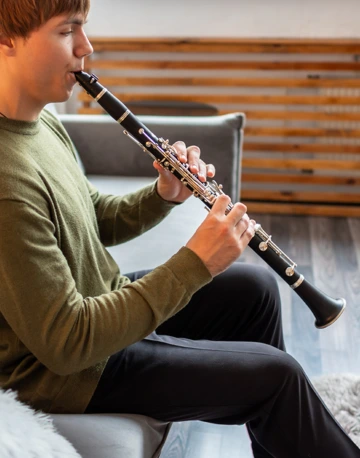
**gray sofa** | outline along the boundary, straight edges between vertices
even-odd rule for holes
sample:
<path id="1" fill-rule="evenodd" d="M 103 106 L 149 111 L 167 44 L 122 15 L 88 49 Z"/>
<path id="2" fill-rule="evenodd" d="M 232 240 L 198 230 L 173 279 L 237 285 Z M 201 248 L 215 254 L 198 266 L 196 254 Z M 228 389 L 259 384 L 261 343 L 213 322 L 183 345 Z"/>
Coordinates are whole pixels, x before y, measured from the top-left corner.
<path id="1" fill-rule="evenodd" d="M 106 115 L 91 116 L 81 115 L 58 115 L 71 137 L 80 157 L 84 172 L 101 192 L 116 194 L 124 194 L 140 187 L 154 180 L 157 174 L 152 165 L 152 159 L 122 133 L 122 128 L 113 119 Z M 171 425 L 144 416 L 123 414 L 115 415 L 74 415 L 61 414 L 52 416 L 55 425 L 59 432 L 73 444 L 83 458 L 152 458 L 159 457 Z M 187 145 L 196 144 L 201 148 L 203 160 L 208 163 L 213 163 L 216 168 L 216 181 L 223 185 L 224 191 L 235 201 L 239 199 L 242 144 L 245 116 L 241 112 L 227 115 L 206 117 L 181 117 L 139 116 L 140 120 L 156 135 L 168 139 L 173 143 L 178 140 L 183 140 Z M 156 227 L 134 240 L 109 249 L 124 274 L 136 270 L 154 267 L 164 262 L 186 242 L 207 214 L 200 199 L 192 198 L 174 209 L 168 217 Z"/>

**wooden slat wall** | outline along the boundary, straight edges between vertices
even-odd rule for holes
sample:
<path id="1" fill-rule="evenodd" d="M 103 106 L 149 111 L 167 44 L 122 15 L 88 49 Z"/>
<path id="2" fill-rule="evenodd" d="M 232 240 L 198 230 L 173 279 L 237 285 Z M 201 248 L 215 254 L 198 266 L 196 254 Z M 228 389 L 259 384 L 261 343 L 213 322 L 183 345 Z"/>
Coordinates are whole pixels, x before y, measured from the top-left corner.
<path id="1" fill-rule="evenodd" d="M 243 151 L 241 200 L 248 205 L 249 212 L 341 216 L 360 216 L 360 39 L 240 39 L 90 38 L 95 54 L 86 62 L 86 70 L 94 73 L 101 78 L 101 82 L 126 104 L 143 101 L 201 102 L 216 107 L 219 114 L 237 111 L 245 112 L 247 118 Z M 79 113 L 98 113 L 102 110 L 81 90 Z"/>

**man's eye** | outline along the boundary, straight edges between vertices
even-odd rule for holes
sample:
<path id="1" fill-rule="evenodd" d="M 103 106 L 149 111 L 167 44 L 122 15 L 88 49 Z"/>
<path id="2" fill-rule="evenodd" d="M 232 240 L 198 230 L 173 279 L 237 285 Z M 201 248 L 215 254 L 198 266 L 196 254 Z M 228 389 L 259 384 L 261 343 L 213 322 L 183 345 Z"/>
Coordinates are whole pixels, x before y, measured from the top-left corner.
<path id="1" fill-rule="evenodd" d="M 68 36 L 74 32 L 71 30 L 69 31 L 63 32 L 62 35 L 67 36 Z"/>

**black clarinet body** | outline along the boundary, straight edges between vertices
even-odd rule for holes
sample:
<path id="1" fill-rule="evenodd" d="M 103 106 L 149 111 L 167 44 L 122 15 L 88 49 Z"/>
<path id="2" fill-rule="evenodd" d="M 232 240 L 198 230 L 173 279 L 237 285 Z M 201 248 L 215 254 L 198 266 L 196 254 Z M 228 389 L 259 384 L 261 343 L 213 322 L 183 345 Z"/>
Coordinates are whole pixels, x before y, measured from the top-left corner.
<path id="1" fill-rule="evenodd" d="M 97 77 L 84 72 L 75 72 L 76 79 L 85 90 L 108 114 L 124 128 L 124 133 L 142 149 L 149 154 L 165 168 L 169 170 L 191 190 L 194 196 L 202 200 L 206 208 L 210 210 L 218 196 L 223 193 L 222 186 L 213 181 L 201 182 L 196 175 L 190 172 L 187 165 L 180 162 L 177 157 L 175 149 L 169 144 L 169 140 L 160 139 L 144 125 L 122 102 L 103 86 L 99 82 Z M 345 298 L 332 298 L 308 282 L 300 272 L 296 270 L 297 265 L 272 241 L 272 237 L 265 232 L 259 223 L 255 228 L 255 234 L 249 245 L 303 300 L 315 317 L 315 327 L 324 328 L 335 322 L 343 312 L 346 306 Z M 234 204 L 230 203 L 227 208 L 226 213 L 230 212 Z"/>

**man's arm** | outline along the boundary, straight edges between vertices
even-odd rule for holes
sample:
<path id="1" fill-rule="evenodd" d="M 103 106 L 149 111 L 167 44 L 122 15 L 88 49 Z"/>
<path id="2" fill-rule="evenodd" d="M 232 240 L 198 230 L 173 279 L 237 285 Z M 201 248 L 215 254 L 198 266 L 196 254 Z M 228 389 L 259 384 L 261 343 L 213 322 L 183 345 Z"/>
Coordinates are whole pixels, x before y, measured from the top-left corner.
<path id="1" fill-rule="evenodd" d="M 167 262 L 136 282 L 94 297 L 84 297 L 77 288 L 68 261 L 60 248 L 61 243 L 57 237 L 55 228 L 45 206 L 26 204 L 20 201 L 4 200 L 0 202 L 0 276 L 2 283 L 0 290 L 0 311 L 19 340 L 46 366 L 54 372 L 63 375 L 82 370 L 104 360 L 110 355 L 148 335 L 163 322 L 186 305 L 193 293 L 212 278 L 202 261 L 190 250 L 184 247 Z M 84 259 L 79 260 L 79 267 L 88 260 L 84 252 Z"/>

